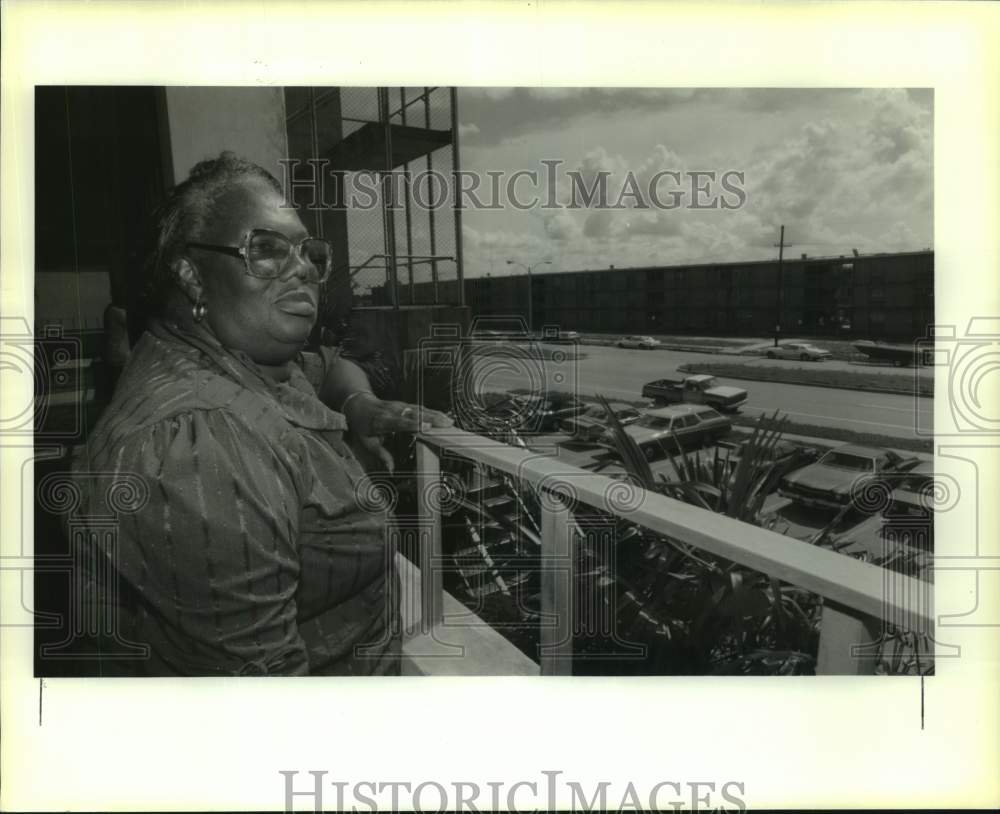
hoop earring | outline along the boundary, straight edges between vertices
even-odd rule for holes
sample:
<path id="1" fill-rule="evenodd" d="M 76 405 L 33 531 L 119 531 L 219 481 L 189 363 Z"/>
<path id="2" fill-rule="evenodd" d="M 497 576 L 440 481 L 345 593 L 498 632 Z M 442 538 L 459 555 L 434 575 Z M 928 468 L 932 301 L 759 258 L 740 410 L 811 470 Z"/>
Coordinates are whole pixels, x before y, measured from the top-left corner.
<path id="1" fill-rule="evenodd" d="M 200 323 L 204 318 L 207 313 L 207 306 L 200 298 L 192 307 L 192 317 L 195 323 Z"/>

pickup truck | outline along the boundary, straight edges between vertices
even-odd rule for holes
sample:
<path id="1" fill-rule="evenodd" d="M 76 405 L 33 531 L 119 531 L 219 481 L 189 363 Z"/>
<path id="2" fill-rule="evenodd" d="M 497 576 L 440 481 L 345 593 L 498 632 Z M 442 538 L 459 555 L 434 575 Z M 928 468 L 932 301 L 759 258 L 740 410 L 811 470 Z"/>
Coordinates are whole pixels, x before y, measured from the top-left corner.
<path id="1" fill-rule="evenodd" d="M 739 388 L 718 385 L 714 376 L 703 374 L 695 374 L 679 380 L 671 379 L 662 379 L 647 383 L 642 390 L 642 397 L 652 399 L 658 405 L 667 405 L 682 402 L 696 403 L 709 405 L 722 412 L 734 412 L 747 401 L 748 395 L 747 391 Z"/>

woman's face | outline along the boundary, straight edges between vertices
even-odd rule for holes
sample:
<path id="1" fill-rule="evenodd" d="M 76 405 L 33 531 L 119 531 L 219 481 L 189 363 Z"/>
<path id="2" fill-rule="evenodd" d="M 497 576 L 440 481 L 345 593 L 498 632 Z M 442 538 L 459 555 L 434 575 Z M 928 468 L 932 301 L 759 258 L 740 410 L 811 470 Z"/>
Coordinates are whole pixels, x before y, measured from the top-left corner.
<path id="1" fill-rule="evenodd" d="M 269 279 L 248 275 L 243 259 L 191 247 L 185 255 L 198 271 L 202 287 L 202 298 L 207 308 L 205 321 L 225 347 L 245 352 L 258 364 L 280 365 L 294 357 L 308 337 L 317 316 L 319 289 L 312 268 L 294 252 L 280 277 Z M 222 196 L 217 209 L 220 215 L 199 242 L 239 247 L 248 231 L 258 228 L 280 232 L 295 244 L 308 235 L 294 208 L 282 208 L 283 198 L 264 182 L 252 181 L 237 186 Z"/>

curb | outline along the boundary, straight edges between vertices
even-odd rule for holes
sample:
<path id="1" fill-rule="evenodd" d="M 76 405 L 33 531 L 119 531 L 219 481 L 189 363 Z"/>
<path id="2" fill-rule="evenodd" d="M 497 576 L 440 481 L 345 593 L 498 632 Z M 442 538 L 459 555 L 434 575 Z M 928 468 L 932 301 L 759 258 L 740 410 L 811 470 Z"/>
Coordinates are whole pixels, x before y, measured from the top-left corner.
<path id="1" fill-rule="evenodd" d="M 655 350 L 670 350 L 674 351 L 755 358 L 762 358 L 765 354 L 758 350 L 751 350 L 741 349 L 741 346 L 709 346 L 678 344 L 660 344 Z M 575 341 L 581 345 L 591 345 L 605 347 L 616 347 L 617 340 L 580 339 Z M 830 358 L 835 361 L 848 362 L 853 361 L 853 356 L 834 354 Z"/>
<path id="2" fill-rule="evenodd" d="M 782 432 L 782 439 L 807 444 L 811 446 L 820 447 L 828 451 L 849 442 L 803 435 L 792 432 Z M 925 461 L 933 462 L 935 454 L 900 448 L 895 448 L 887 444 L 885 448 L 889 449 L 904 457 L 917 457 Z M 752 433 L 752 428 L 735 424 L 732 431 L 737 431 L 748 435 Z"/>
<path id="3" fill-rule="evenodd" d="M 877 393 L 920 397 L 933 399 L 935 394 L 918 392 L 896 388 L 887 388 L 864 385 L 850 386 L 827 384 L 816 382 L 799 382 L 757 378 L 747 375 L 727 374 L 723 375 L 709 372 L 710 375 L 715 375 L 725 379 L 734 379 L 759 382 L 761 383 L 816 387 L 831 389 L 871 392 Z M 689 369 L 690 365 L 684 364 L 677 368 L 678 372 L 689 373 L 698 373 Z"/>

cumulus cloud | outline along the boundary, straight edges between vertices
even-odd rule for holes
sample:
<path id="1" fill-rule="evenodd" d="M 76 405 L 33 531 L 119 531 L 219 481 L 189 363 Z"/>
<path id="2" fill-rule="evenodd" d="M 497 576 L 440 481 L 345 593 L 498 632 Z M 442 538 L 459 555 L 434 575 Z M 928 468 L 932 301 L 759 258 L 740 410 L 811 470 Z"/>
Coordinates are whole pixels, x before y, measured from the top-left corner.
<path id="1" fill-rule="evenodd" d="M 606 209 L 599 209 L 589 213 L 585 219 L 583 232 L 587 237 L 600 240 L 619 235 L 621 230 L 616 212 Z"/>
<path id="2" fill-rule="evenodd" d="M 634 134 L 644 128 L 644 115 L 621 116 L 622 140 L 605 136 L 580 150 L 586 128 L 575 131 L 567 118 L 565 141 L 579 150 L 577 160 L 563 167 L 578 172 L 580 181 L 589 190 L 602 173 L 606 174 L 610 203 L 614 203 L 625 178 L 631 175 L 644 192 L 657 172 L 736 169 L 743 172 L 746 205 L 736 210 L 642 209 L 627 195 L 620 210 L 589 207 L 583 212 L 537 213 L 529 225 L 531 240 L 513 230 L 484 233 L 475 252 L 522 251 L 541 256 L 553 251 L 566 269 L 719 260 L 760 259 L 775 256 L 780 226 L 785 225 L 788 256 L 849 253 L 852 247 L 864 252 L 918 249 L 932 245 L 933 178 L 932 95 L 901 90 L 799 91 L 748 92 L 723 89 L 716 92 L 691 91 L 686 102 L 711 101 L 716 106 L 712 118 L 691 108 L 678 108 L 683 126 L 665 133 L 661 123 L 643 149 Z M 513 104 L 548 96 L 551 107 L 596 100 L 605 93 L 598 89 L 570 89 L 563 92 L 512 93 L 505 102 Z M 564 206 L 571 200 L 569 179 L 563 174 L 557 185 L 557 198 Z M 714 139 L 710 149 L 699 150 L 699 127 Z M 517 129 L 503 134 L 531 144 L 533 136 Z M 674 186 L 673 180 L 661 182 L 661 200 Z M 494 138 L 477 116 L 485 140 Z M 705 161 L 705 155 L 718 157 L 715 163 Z M 650 98 L 666 98 L 651 91 Z"/>
<path id="3" fill-rule="evenodd" d="M 474 123 L 460 123 L 458 129 L 459 137 L 463 139 L 472 136 L 480 134 L 480 128 Z"/>
<path id="4" fill-rule="evenodd" d="M 578 238 L 581 234 L 581 229 L 574 216 L 567 211 L 563 210 L 556 212 L 546 212 L 543 216 L 544 229 L 547 236 L 558 242 L 564 242 Z"/>
<path id="5" fill-rule="evenodd" d="M 506 260 L 512 259 L 524 262 L 532 262 L 539 258 L 548 258 L 552 253 L 553 244 L 549 238 L 523 231 L 495 230 L 479 230 L 463 224 L 463 250 L 465 263 L 472 276 L 489 273 L 501 275 L 514 272 L 507 267 Z"/>
<path id="6" fill-rule="evenodd" d="M 510 88 L 462 88 L 459 93 L 460 107 L 466 115 L 470 115 L 481 125 L 484 143 L 498 143 L 502 140 L 556 125 L 571 128 L 575 122 L 597 116 L 623 114 L 639 111 L 662 111 L 673 107 L 695 103 L 703 98 L 711 98 L 717 91 L 691 88 L 619 88 L 607 87 L 559 88 L 526 87 Z"/>

